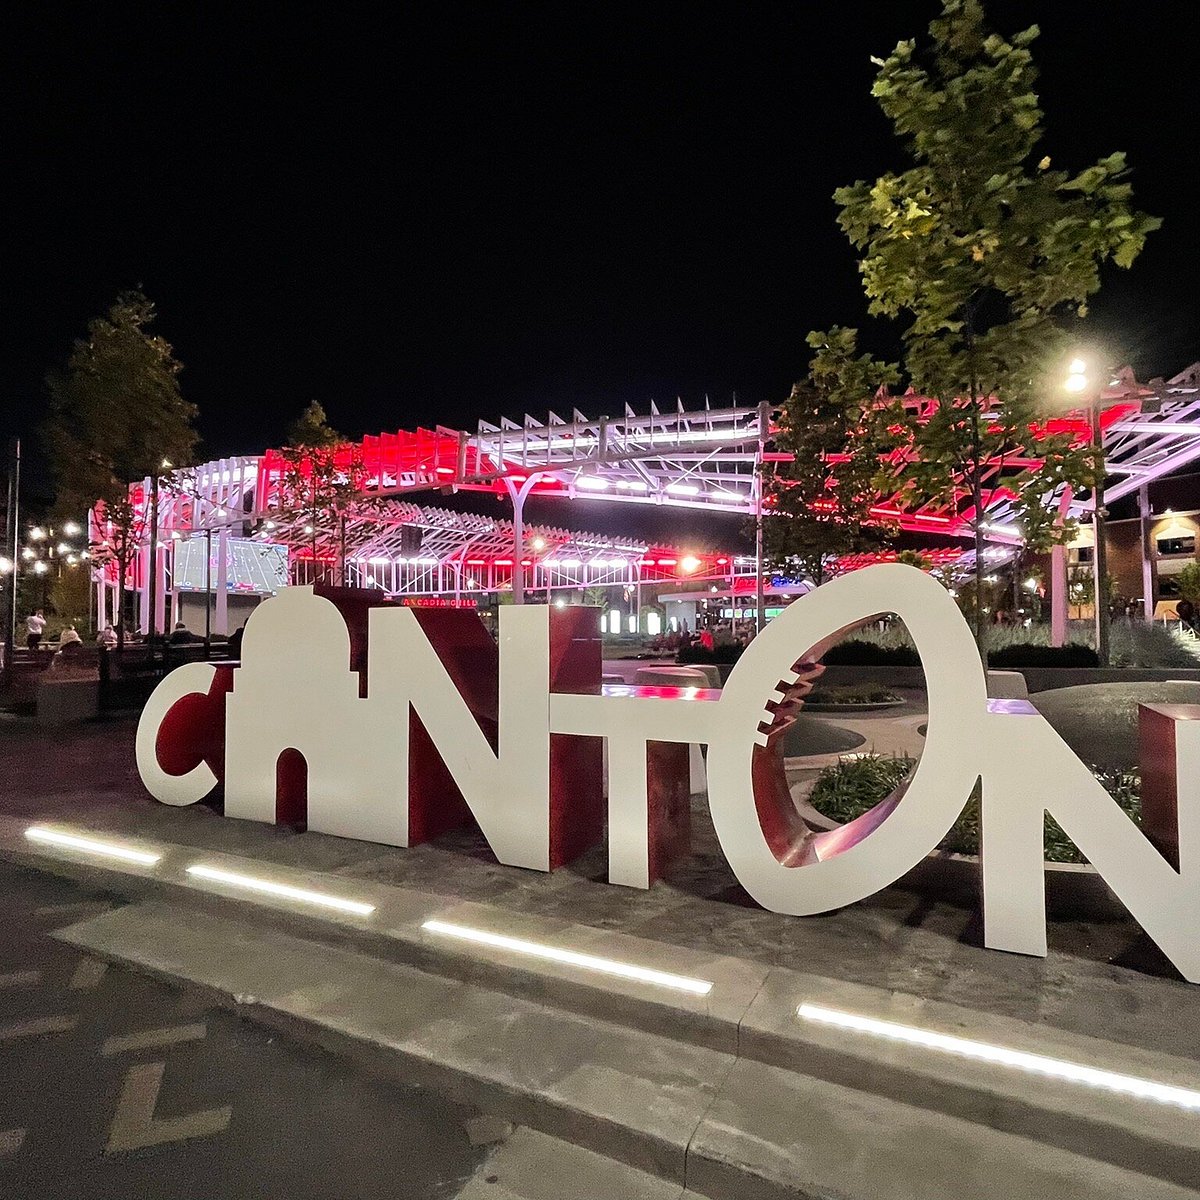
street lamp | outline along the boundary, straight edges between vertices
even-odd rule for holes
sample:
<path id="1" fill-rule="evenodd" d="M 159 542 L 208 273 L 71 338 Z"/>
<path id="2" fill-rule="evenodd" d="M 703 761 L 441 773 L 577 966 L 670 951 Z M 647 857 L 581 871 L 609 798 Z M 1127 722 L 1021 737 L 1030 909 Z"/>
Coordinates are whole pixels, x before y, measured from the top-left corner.
<path id="1" fill-rule="evenodd" d="M 68 567 L 75 567 L 87 553 L 73 543 L 72 539 L 82 531 L 75 521 L 66 521 L 59 531 L 49 526 L 34 525 L 28 529 L 26 545 L 20 551 L 20 558 L 29 565 L 29 571 L 42 578 L 42 604 L 44 608 L 49 602 L 50 571 L 53 566 L 55 578 L 61 579 L 64 561 Z"/>
<path id="2" fill-rule="evenodd" d="M 161 461 L 159 469 L 152 477 L 149 545 L 148 556 L 149 577 L 147 583 L 147 600 L 148 614 L 147 645 L 150 664 L 154 663 L 156 639 L 158 626 L 160 600 L 157 593 L 158 575 L 159 531 L 159 502 L 160 472 L 172 473 L 174 464 L 165 456 Z"/>
<path id="3" fill-rule="evenodd" d="M 1095 480 L 1093 490 L 1093 572 L 1095 633 L 1096 651 L 1100 666 L 1105 667 L 1109 662 L 1109 628 L 1110 616 L 1106 596 L 1106 560 L 1104 492 L 1105 463 L 1101 422 L 1101 386 L 1089 375 L 1089 363 L 1082 357 L 1074 357 L 1069 364 L 1064 389 L 1068 394 L 1079 398 L 1088 416 L 1090 443 L 1095 455 Z"/>

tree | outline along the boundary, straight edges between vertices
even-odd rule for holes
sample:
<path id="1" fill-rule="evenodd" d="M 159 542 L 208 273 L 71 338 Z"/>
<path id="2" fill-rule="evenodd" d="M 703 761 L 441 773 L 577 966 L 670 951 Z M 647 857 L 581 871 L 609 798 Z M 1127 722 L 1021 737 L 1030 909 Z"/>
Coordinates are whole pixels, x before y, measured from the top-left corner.
<path id="1" fill-rule="evenodd" d="M 115 566 L 117 577 L 117 612 L 124 616 L 126 579 L 136 554 L 148 535 L 149 498 L 131 495 L 130 484 L 159 475 L 167 462 L 176 466 L 190 461 L 199 437 L 192 426 L 198 410 L 181 395 L 178 379 L 182 366 L 167 340 L 148 330 L 156 317 L 154 304 L 138 291 L 121 293 L 106 314 L 89 321 L 86 338 L 76 341 L 64 370 L 52 372 L 47 378 L 51 412 L 43 432 L 57 487 L 57 508 L 69 514 L 95 508 L 106 534 L 90 547 L 96 567 Z M 118 632 L 123 646 L 125 622 L 121 619 Z"/>
<path id="2" fill-rule="evenodd" d="M 1023 538 L 1037 549 L 1070 535 L 1047 505 L 1061 483 L 1082 489 L 1095 483 L 1096 459 L 1064 433 L 1048 436 L 1040 419 L 1057 407 L 1054 378 L 1070 340 L 1063 319 L 1086 316 L 1088 298 L 1099 289 L 1102 264 L 1130 267 L 1159 220 L 1134 210 L 1124 154 L 1114 153 L 1076 174 L 1051 169 L 1051 159 L 1037 149 L 1043 132 L 1030 47 L 1039 32 L 1034 26 L 1008 40 L 987 30 L 979 0 L 944 0 L 942 16 L 930 24 L 931 48 L 920 55 L 914 41 L 902 41 L 880 66 L 872 91 L 915 164 L 906 171 L 837 190 L 841 226 L 861 255 L 860 268 L 871 314 L 905 321 L 903 367 L 914 390 L 940 401 L 922 422 L 908 421 L 897 439 L 905 468 L 897 481 L 907 504 L 948 501 L 971 522 L 975 537 L 977 574 L 983 571 L 985 529 L 995 478 L 1006 460 L 1045 460 L 1007 482 Z"/>
<path id="3" fill-rule="evenodd" d="M 320 543 L 322 538 L 332 548 L 337 565 L 336 580 L 342 586 L 345 580 L 345 523 L 352 507 L 364 503 L 362 495 L 365 473 L 361 452 L 332 428 L 320 403 L 314 400 L 288 428 L 288 447 L 280 451 L 284 466 L 280 481 L 280 515 L 301 524 L 309 540 L 312 563 L 312 581 L 317 582 Z M 325 582 L 322 568 L 320 581 Z"/>
<path id="4" fill-rule="evenodd" d="M 871 509 L 877 505 L 882 402 L 872 397 L 877 388 L 897 382 L 897 368 L 856 352 L 854 332 L 836 327 L 828 332 L 810 332 L 807 343 L 815 350 L 807 378 L 795 384 L 780 414 L 775 450 L 791 455 L 790 461 L 780 463 L 765 481 L 769 517 L 764 524 L 764 550 L 773 570 L 823 583 L 831 556 L 864 551 L 880 543 L 888 531 Z"/>
<path id="5" fill-rule="evenodd" d="M 328 423 L 324 408 L 318 401 L 312 400 L 300 416 L 288 428 L 287 435 L 289 447 L 306 448 L 329 448 L 334 447 L 344 440 Z"/>
<path id="6" fill-rule="evenodd" d="M 1185 565 L 1176 577 L 1180 597 L 1195 604 L 1200 602 L 1200 563 L 1192 562 Z"/>

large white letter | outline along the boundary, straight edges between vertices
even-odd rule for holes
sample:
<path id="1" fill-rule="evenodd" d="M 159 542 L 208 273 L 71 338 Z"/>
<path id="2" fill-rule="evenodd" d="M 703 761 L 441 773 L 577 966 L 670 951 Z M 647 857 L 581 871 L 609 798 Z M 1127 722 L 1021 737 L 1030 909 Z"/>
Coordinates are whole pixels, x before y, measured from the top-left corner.
<path id="1" fill-rule="evenodd" d="M 958 816 L 979 774 L 978 758 L 986 714 L 986 681 L 970 629 L 944 587 L 915 568 L 889 563 L 857 571 L 830 582 L 792 604 L 754 639 L 729 677 L 721 699 L 708 755 L 709 804 L 720 844 L 741 884 L 765 909 L 803 916 L 835 909 L 865 898 L 898 879 L 935 848 Z M 804 657 L 819 658 L 845 631 L 888 612 L 901 616 L 920 653 L 928 689 L 928 737 L 919 765 L 903 797 L 880 819 L 874 809 L 847 827 L 834 852 L 802 866 L 787 866 L 774 855 L 757 815 L 751 775 L 752 749 L 766 740 L 759 726 L 773 719 L 767 707 L 797 675 L 786 667 Z"/>
<path id="2" fill-rule="evenodd" d="M 234 687 L 227 701 L 225 814 L 229 816 L 272 823 L 276 820 L 277 763 L 283 750 L 298 749 L 307 764 L 307 826 L 310 830 L 394 845 L 406 845 L 406 791 L 401 788 L 401 773 L 407 762 L 407 722 L 374 697 L 360 699 L 358 675 L 350 670 L 350 637 L 343 618 L 331 601 L 314 595 L 310 587 L 289 588 L 259 606 L 246 624 L 242 648 L 242 665 L 234 674 Z"/>
<path id="3" fill-rule="evenodd" d="M 1180 872 L 1175 870 L 1135 825 L 1043 717 L 1027 704 L 1008 702 L 1008 711 L 989 713 L 981 759 L 984 770 L 982 825 L 985 943 L 992 948 L 1045 956 L 1047 949 L 1045 912 L 1044 815 L 1050 813 L 1148 934 L 1189 981 L 1200 982 L 1200 877 L 1196 856 L 1200 845 L 1200 809 L 1197 780 L 1200 769 L 1200 722 L 1182 721 L 1176 725 Z"/>
<path id="4" fill-rule="evenodd" d="M 495 753 L 411 610 L 404 608 L 374 608 L 369 616 L 370 637 L 369 694 L 372 704 L 382 705 L 393 715 L 395 740 L 405 748 L 396 767 L 395 785 L 406 807 L 409 793 L 408 730 L 409 705 L 416 712 L 500 862 L 540 870 L 550 870 L 549 779 L 549 607 L 528 605 L 500 608 L 499 753 Z"/>

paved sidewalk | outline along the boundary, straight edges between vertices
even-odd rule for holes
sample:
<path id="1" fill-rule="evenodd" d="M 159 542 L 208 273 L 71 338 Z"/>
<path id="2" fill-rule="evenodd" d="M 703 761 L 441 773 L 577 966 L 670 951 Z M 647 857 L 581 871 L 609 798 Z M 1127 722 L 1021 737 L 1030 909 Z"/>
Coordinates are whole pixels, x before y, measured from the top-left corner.
<path id="1" fill-rule="evenodd" d="M 945 1001 L 961 1006 L 1188 1057 L 1200 1059 L 1200 990 L 1184 983 L 1132 920 L 1050 923 L 1048 958 L 1026 958 L 982 949 L 980 919 L 973 894 L 955 902 L 931 899 L 900 883 L 848 909 L 814 918 L 796 919 L 765 912 L 752 903 L 734 879 L 720 851 L 703 805 L 694 812 L 694 854 L 664 882 L 645 892 L 606 884 L 604 851 L 598 847 L 567 868 L 548 875 L 499 866 L 477 832 L 462 830 L 425 846 L 402 850 L 227 819 L 203 805 L 179 809 L 156 804 L 142 790 L 133 763 L 133 722 L 95 724 L 66 736 L 47 737 L 28 724 L 0 726 L 0 777 L 9 782 L 0 796 L 0 810 L 7 815 L 66 822 L 407 887 L 619 931 L 670 943 Z"/>

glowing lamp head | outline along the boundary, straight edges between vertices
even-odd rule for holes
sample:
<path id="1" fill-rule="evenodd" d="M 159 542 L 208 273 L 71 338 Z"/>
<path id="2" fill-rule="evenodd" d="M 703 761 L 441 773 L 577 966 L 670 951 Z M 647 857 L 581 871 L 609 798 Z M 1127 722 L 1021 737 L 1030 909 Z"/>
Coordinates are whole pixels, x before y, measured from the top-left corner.
<path id="1" fill-rule="evenodd" d="M 47 573 L 48 567 L 44 561 L 40 560 L 34 564 L 34 572 L 39 575 Z"/>
<path id="2" fill-rule="evenodd" d="M 545 539 L 539 536 L 534 538 L 532 541 L 532 548 L 536 551 L 540 551 L 544 549 L 546 545 Z"/>
<path id="3" fill-rule="evenodd" d="M 38 526 L 31 528 L 29 535 L 30 539 L 37 541 L 45 540 L 47 536 L 45 530 Z"/>
<path id="4" fill-rule="evenodd" d="M 1068 373 L 1072 375 L 1082 375 L 1086 374 L 1087 368 L 1087 364 L 1085 360 L 1077 357 L 1072 360 L 1068 367 Z"/>
<path id="5" fill-rule="evenodd" d="M 680 567 L 684 572 L 691 573 L 697 570 L 701 565 L 701 560 L 693 555 L 688 555 L 681 560 Z"/>
<path id="6" fill-rule="evenodd" d="M 1067 378 L 1064 385 L 1065 389 L 1068 393 L 1077 394 L 1082 392 L 1088 387 L 1088 381 L 1086 375 L 1079 373 L 1071 373 Z"/>
<path id="7" fill-rule="evenodd" d="M 65 523 L 63 527 L 63 532 L 69 536 L 74 536 L 78 534 L 81 528 L 78 523 L 72 520 Z"/>
<path id="8" fill-rule="evenodd" d="M 12 572 L 14 565 L 12 560 L 6 557 L 0 556 L 0 574 L 8 574 Z"/>

